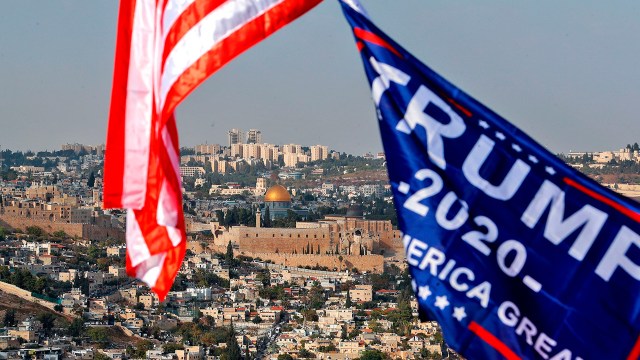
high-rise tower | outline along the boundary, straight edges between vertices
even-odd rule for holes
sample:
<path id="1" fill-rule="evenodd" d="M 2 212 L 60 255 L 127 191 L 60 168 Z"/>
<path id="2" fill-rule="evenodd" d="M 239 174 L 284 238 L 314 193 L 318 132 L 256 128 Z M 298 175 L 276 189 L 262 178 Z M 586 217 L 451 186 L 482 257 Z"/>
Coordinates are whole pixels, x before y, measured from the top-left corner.
<path id="1" fill-rule="evenodd" d="M 251 143 L 255 144 L 259 144 L 262 143 L 262 135 L 260 130 L 254 129 L 250 129 L 247 133 L 247 139 L 246 143 L 251 144 Z"/>
<path id="2" fill-rule="evenodd" d="M 235 144 L 242 144 L 244 135 L 243 131 L 239 129 L 231 129 L 228 133 L 229 147 L 230 147 Z"/>

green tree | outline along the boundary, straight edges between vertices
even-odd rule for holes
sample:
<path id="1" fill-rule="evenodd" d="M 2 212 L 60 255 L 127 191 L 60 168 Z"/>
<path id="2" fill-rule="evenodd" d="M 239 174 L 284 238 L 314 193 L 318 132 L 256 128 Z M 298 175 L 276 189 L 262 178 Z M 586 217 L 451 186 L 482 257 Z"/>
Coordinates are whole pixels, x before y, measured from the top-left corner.
<path id="1" fill-rule="evenodd" d="M 226 353 L 221 356 L 221 360 L 238 360 L 242 359 L 241 350 L 239 346 L 236 338 L 236 334 L 231 325 L 228 332 L 226 344 L 227 348 L 226 349 Z"/>
<path id="2" fill-rule="evenodd" d="M 94 342 L 107 342 L 109 339 L 109 333 L 107 328 L 101 327 L 91 327 L 86 330 L 87 337 L 88 336 Z"/>
<path id="3" fill-rule="evenodd" d="M 308 309 L 301 312 L 304 318 L 308 321 L 318 321 L 319 318 L 316 311 L 311 309 Z"/>
<path id="4" fill-rule="evenodd" d="M 4 326 L 6 327 L 10 327 L 15 326 L 16 322 L 15 311 L 14 309 L 8 309 L 5 313 L 3 321 Z"/>
<path id="5" fill-rule="evenodd" d="M 352 307 L 353 305 L 352 301 L 350 297 L 350 292 L 348 289 L 345 302 L 345 306 L 347 309 Z"/>
<path id="6" fill-rule="evenodd" d="M 53 314 L 44 312 L 39 314 L 38 314 L 36 318 L 42 325 L 42 329 L 45 336 L 49 336 L 54 326 L 54 323 L 56 318 Z"/>
<path id="7" fill-rule="evenodd" d="M 185 349 L 183 344 L 175 343 L 167 343 L 162 346 L 163 352 L 164 354 L 168 354 L 173 353 L 177 350 Z"/>
<path id="8" fill-rule="evenodd" d="M 298 354 L 298 358 L 315 358 L 315 354 L 310 351 L 306 349 L 301 349 Z"/>
<path id="9" fill-rule="evenodd" d="M 225 223 L 225 219 L 224 212 L 221 210 L 216 210 L 216 217 L 220 225 L 223 225 Z"/>
<path id="10" fill-rule="evenodd" d="M 146 352 L 149 350 L 153 349 L 153 344 L 151 341 L 147 340 L 141 340 L 143 341 L 138 341 L 136 345 L 136 348 L 128 348 L 128 351 L 132 352 L 131 353 L 131 357 L 134 358 L 146 358 Z"/>
<path id="11" fill-rule="evenodd" d="M 256 281 L 258 281 L 262 283 L 263 287 L 267 287 L 270 286 L 270 281 L 271 275 L 269 270 L 268 269 L 264 269 L 266 270 L 260 272 L 257 274 L 256 275 Z"/>
<path id="12" fill-rule="evenodd" d="M 313 309 L 318 309 L 322 308 L 325 302 L 325 297 L 324 290 L 319 283 L 315 282 L 312 287 L 309 291 L 309 306 Z"/>
<path id="13" fill-rule="evenodd" d="M 263 218 L 263 227 L 267 228 L 271 228 L 272 227 L 272 223 L 271 219 L 270 210 L 268 206 L 265 208 L 265 212 Z"/>
<path id="14" fill-rule="evenodd" d="M 76 318 L 70 323 L 68 328 L 67 331 L 68 334 L 73 337 L 77 337 L 83 334 L 85 329 L 85 323 L 83 319 L 81 318 Z"/>
<path id="15" fill-rule="evenodd" d="M 359 359 L 362 360 L 384 360 L 388 359 L 387 355 L 384 353 L 378 350 L 365 350 L 361 355 Z"/>
<path id="16" fill-rule="evenodd" d="M 26 229 L 28 235 L 30 235 L 36 237 L 41 237 L 45 235 L 45 233 L 43 229 L 37 226 L 28 226 Z"/>
<path id="17" fill-rule="evenodd" d="M 112 359 L 108 356 L 100 352 L 96 352 L 93 357 L 93 360 L 110 360 Z"/>
<path id="18" fill-rule="evenodd" d="M 95 184 L 95 176 L 93 171 L 92 171 L 89 176 L 88 180 L 87 181 L 87 187 L 89 188 L 93 188 Z"/>
<path id="19" fill-rule="evenodd" d="M 287 353 L 278 355 L 277 360 L 293 360 L 294 358 L 289 354 L 285 354 Z"/>
<path id="20" fill-rule="evenodd" d="M 61 230 L 59 230 L 54 232 L 53 231 L 52 236 L 53 236 L 57 238 L 63 238 L 63 239 L 68 237 L 68 236 L 65 231 Z"/>
<path id="21" fill-rule="evenodd" d="M 231 241 L 229 241 L 227 247 L 225 256 L 225 260 L 226 260 L 230 262 L 234 259 L 233 248 Z"/>

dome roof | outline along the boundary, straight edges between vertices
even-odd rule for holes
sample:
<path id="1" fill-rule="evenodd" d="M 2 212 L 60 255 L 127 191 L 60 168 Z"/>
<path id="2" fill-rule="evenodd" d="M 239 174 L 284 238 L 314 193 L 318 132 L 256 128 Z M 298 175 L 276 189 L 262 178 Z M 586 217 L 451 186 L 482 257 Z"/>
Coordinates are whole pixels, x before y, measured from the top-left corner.
<path id="1" fill-rule="evenodd" d="M 267 191 L 264 198 L 264 202 L 291 202 L 291 197 L 287 190 L 281 185 L 275 185 L 270 188 Z"/>

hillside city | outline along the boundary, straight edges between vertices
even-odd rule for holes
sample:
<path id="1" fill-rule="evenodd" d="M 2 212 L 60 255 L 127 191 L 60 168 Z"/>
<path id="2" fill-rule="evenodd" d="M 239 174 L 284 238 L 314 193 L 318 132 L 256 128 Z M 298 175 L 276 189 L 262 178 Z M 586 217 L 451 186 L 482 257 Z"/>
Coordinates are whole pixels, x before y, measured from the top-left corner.
<path id="1" fill-rule="evenodd" d="M 102 209 L 102 171 L 105 147 L 66 143 L 58 151 L 0 151 L 0 350 L 1 359 L 156 359 L 160 360 L 243 359 L 363 359 L 460 359 L 445 343 L 439 325 L 419 313 L 403 253 L 402 243 L 386 173 L 384 153 L 357 156 L 336 152 L 323 145 L 264 144 L 261 130 L 231 129 L 226 144 L 204 144 L 182 149 L 180 162 L 189 248 L 171 292 L 163 303 L 143 284 L 125 274 L 125 212 Z M 636 143 L 616 151 L 561 153 L 560 158 L 605 186 L 633 198 L 640 199 L 640 149 Z"/>

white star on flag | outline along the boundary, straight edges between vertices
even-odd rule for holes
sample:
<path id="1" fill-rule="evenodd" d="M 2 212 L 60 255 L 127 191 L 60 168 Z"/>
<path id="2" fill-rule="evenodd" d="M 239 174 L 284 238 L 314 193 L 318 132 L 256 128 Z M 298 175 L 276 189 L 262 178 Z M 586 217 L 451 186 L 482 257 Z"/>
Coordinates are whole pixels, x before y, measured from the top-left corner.
<path id="1" fill-rule="evenodd" d="M 534 156 L 533 155 L 529 155 L 528 158 L 532 163 L 538 163 L 538 159 Z"/>
<path id="2" fill-rule="evenodd" d="M 546 166 L 545 169 L 546 172 L 551 175 L 555 175 L 556 171 L 552 167 L 548 166 Z"/>
<path id="3" fill-rule="evenodd" d="M 506 137 L 503 133 L 499 132 L 496 132 L 495 134 L 496 138 L 498 138 L 500 140 L 505 140 L 506 138 Z"/>
<path id="4" fill-rule="evenodd" d="M 444 310 L 450 304 L 446 296 L 436 296 L 435 306 L 442 310 Z"/>
<path id="5" fill-rule="evenodd" d="M 453 317 L 457 319 L 459 322 L 467 316 L 466 312 L 464 307 L 454 307 Z"/>
<path id="6" fill-rule="evenodd" d="M 479 120 L 479 126 L 485 129 L 488 129 L 489 128 L 489 124 L 485 121 L 483 120 Z"/>
<path id="7" fill-rule="evenodd" d="M 517 152 L 521 152 L 522 150 L 522 148 L 517 144 L 512 144 L 512 149 L 516 151 Z"/>
<path id="8" fill-rule="evenodd" d="M 432 293 L 429 287 L 429 286 L 424 285 L 426 286 L 420 286 L 418 292 L 418 296 L 422 299 L 424 300 L 428 298 Z"/>

